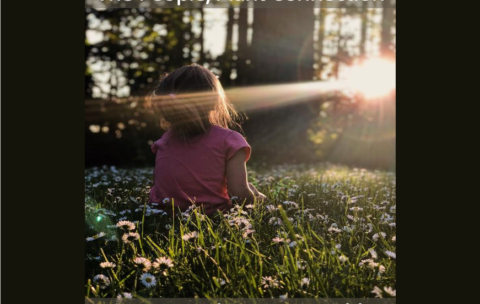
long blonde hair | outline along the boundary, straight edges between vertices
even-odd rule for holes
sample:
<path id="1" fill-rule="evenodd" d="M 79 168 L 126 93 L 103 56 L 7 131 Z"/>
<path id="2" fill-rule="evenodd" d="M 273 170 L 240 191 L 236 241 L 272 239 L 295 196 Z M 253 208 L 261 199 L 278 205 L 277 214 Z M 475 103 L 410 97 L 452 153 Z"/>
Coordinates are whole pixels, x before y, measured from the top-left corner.
<path id="1" fill-rule="evenodd" d="M 165 130 L 169 129 L 178 137 L 185 140 L 197 135 L 207 133 L 212 125 L 227 128 L 239 128 L 239 124 L 236 122 L 240 117 L 226 97 L 225 93 L 222 86 L 216 76 L 209 70 L 201 66 L 193 64 L 179 68 L 169 74 L 165 74 L 149 98 L 150 103 L 160 116 L 160 125 Z"/>

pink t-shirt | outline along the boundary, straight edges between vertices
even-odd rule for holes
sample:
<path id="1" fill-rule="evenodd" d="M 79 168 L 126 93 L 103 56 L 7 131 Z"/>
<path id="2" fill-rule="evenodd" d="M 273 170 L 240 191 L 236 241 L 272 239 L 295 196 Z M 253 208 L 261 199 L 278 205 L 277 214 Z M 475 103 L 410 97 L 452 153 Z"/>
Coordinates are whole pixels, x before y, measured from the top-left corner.
<path id="1" fill-rule="evenodd" d="M 221 211 L 233 207 L 227 191 L 226 168 L 227 161 L 238 151 L 242 148 L 246 148 L 246 161 L 250 158 L 251 148 L 242 135 L 235 131 L 215 126 L 212 126 L 209 132 L 192 138 L 186 143 L 174 136 L 168 131 L 157 141 L 151 146 L 152 152 L 156 154 L 156 161 L 154 173 L 154 183 L 150 193 L 150 202 L 159 203 L 158 207 L 167 211 L 171 210 L 171 204 L 172 198 L 176 209 L 186 210 L 194 202 L 196 206 L 203 205 L 206 214 L 215 214 L 217 209 Z"/>

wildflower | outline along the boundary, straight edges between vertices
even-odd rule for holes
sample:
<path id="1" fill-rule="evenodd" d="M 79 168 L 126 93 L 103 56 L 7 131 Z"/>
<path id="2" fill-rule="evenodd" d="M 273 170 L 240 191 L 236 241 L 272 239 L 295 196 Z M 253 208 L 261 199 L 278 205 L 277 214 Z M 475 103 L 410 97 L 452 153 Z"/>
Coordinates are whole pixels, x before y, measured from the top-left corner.
<path id="1" fill-rule="evenodd" d="M 244 238 L 248 238 L 248 235 L 254 233 L 252 232 L 256 232 L 254 231 L 256 230 L 246 229 L 242 236 Z"/>
<path id="2" fill-rule="evenodd" d="M 339 233 L 343 231 L 339 229 L 332 226 L 332 227 L 329 228 L 328 231 L 331 232 Z"/>
<path id="3" fill-rule="evenodd" d="M 390 296 L 392 297 L 396 297 L 396 290 L 394 290 L 390 287 L 384 287 L 384 291 Z"/>
<path id="4" fill-rule="evenodd" d="M 301 235 L 297 234 L 294 235 L 301 241 L 304 241 L 304 239 Z"/>
<path id="5" fill-rule="evenodd" d="M 172 228 L 172 225 L 168 224 L 167 225 L 166 223 L 165 228 L 169 230 Z"/>
<path id="6" fill-rule="evenodd" d="M 112 268 L 116 267 L 116 264 L 111 262 L 102 262 L 101 264 L 100 262 L 100 267 L 103 268 Z"/>
<path id="7" fill-rule="evenodd" d="M 279 225 L 279 227 L 282 223 L 282 220 L 279 218 L 273 217 L 269 219 L 269 224 L 274 225 Z"/>
<path id="8" fill-rule="evenodd" d="M 396 236 L 393 236 L 391 240 L 394 242 L 396 242 Z"/>
<path id="9" fill-rule="evenodd" d="M 396 213 L 396 205 L 395 205 L 391 207 L 390 208 L 390 213 Z"/>
<path id="10" fill-rule="evenodd" d="M 307 278 L 303 278 L 301 281 L 300 285 L 301 287 L 306 286 L 308 286 L 310 284 L 310 280 Z"/>
<path id="11" fill-rule="evenodd" d="M 283 204 L 285 205 L 289 205 L 295 208 L 299 208 L 298 204 L 296 202 L 290 201 L 284 201 Z"/>
<path id="12" fill-rule="evenodd" d="M 253 209 L 254 207 L 254 205 L 252 204 L 248 204 L 250 205 L 246 205 L 245 208 L 249 209 Z"/>
<path id="13" fill-rule="evenodd" d="M 116 225 L 116 227 L 126 230 L 130 231 L 135 229 L 135 224 L 129 221 L 119 221 Z"/>
<path id="14" fill-rule="evenodd" d="M 262 279 L 261 283 L 264 287 L 265 289 L 268 288 L 274 287 L 275 288 L 279 287 L 279 282 L 278 280 L 273 278 L 270 276 L 266 277 L 262 277 Z"/>
<path id="15" fill-rule="evenodd" d="M 266 206 L 265 206 L 268 211 L 272 212 L 278 209 L 278 208 L 273 205 L 268 205 Z"/>
<path id="16" fill-rule="evenodd" d="M 174 266 L 172 261 L 170 258 L 164 257 L 160 257 L 155 260 L 153 264 L 153 267 L 157 269 L 161 268 L 163 264 L 166 268 L 171 268 Z"/>
<path id="17" fill-rule="evenodd" d="M 124 292 L 122 293 L 117 295 L 117 299 L 122 299 L 124 298 L 129 299 L 133 298 L 133 297 L 131 293 Z"/>
<path id="18" fill-rule="evenodd" d="M 372 259 L 377 259 L 378 257 L 378 255 L 376 251 L 372 248 L 372 249 L 369 250 L 370 255 L 371 253 Z"/>
<path id="19" fill-rule="evenodd" d="M 396 259 L 396 253 L 391 251 L 387 251 L 389 250 L 385 251 L 385 254 L 391 258 L 394 259 Z"/>
<path id="20" fill-rule="evenodd" d="M 374 262 L 374 260 L 370 259 L 363 259 L 359 264 L 360 267 L 364 267 L 365 266 L 373 270 L 376 268 L 374 267 L 378 267 L 379 264 Z"/>
<path id="21" fill-rule="evenodd" d="M 271 240 L 275 243 L 280 243 L 285 242 L 285 239 L 283 238 L 276 237 Z"/>
<path id="22" fill-rule="evenodd" d="M 306 262 L 303 260 L 299 260 L 295 263 L 297 264 L 297 268 L 301 270 L 304 270 L 306 267 Z"/>
<path id="23" fill-rule="evenodd" d="M 343 262 L 341 263 L 348 261 L 348 258 L 346 256 L 342 255 L 339 257 L 340 262 Z"/>
<path id="24" fill-rule="evenodd" d="M 382 290 L 379 287 L 375 286 L 373 290 L 371 292 L 375 294 L 375 298 L 383 298 L 382 294 L 383 294 Z"/>
<path id="25" fill-rule="evenodd" d="M 386 269 L 385 268 L 383 265 L 379 265 L 379 273 L 384 273 Z"/>
<path id="26" fill-rule="evenodd" d="M 385 238 L 386 237 L 386 233 L 382 232 L 379 233 L 375 233 L 372 238 L 373 238 L 373 239 L 375 242 L 378 241 L 378 240 L 381 234 L 382 238 Z"/>
<path id="27" fill-rule="evenodd" d="M 164 198 L 162 202 L 164 203 L 162 204 L 166 204 L 170 202 L 170 199 L 168 198 Z"/>
<path id="28" fill-rule="evenodd" d="M 94 283 L 99 285 L 101 289 L 104 289 L 110 285 L 110 279 L 106 276 L 102 274 L 97 274 L 93 279 L 93 281 Z"/>
<path id="29" fill-rule="evenodd" d="M 127 233 L 122 236 L 122 240 L 127 244 L 139 239 L 140 237 L 140 235 L 138 233 L 134 232 L 131 232 Z"/>
<path id="30" fill-rule="evenodd" d="M 348 210 L 352 211 L 357 212 L 359 211 L 363 211 L 363 208 L 359 207 L 353 207 Z"/>
<path id="31" fill-rule="evenodd" d="M 286 300 L 288 297 L 288 293 L 284 295 L 280 295 L 279 298 L 281 300 Z"/>
<path id="32" fill-rule="evenodd" d="M 152 265 L 150 261 L 146 258 L 142 257 L 137 257 L 134 259 L 134 263 L 140 266 L 140 265 L 142 266 L 142 270 L 145 272 L 149 271 Z"/>
<path id="33" fill-rule="evenodd" d="M 156 285 L 156 280 L 154 276 L 148 273 L 144 273 L 140 278 L 142 284 L 148 288 L 153 287 Z"/>
<path id="34" fill-rule="evenodd" d="M 292 241 L 289 245 L 289 247 L 293 248 L 293 247 L 297 246 L 297 242 L 296 241 Z"/>
<path id="35" fill-rule="evenodd" d="M 198 233 L 197 231 L 193 231 L 193 232 L 186 234 L 183 235 L 182 238 L 184 241 L 188 241 L 192 238 L 196 238 L 198 237 Z"/>

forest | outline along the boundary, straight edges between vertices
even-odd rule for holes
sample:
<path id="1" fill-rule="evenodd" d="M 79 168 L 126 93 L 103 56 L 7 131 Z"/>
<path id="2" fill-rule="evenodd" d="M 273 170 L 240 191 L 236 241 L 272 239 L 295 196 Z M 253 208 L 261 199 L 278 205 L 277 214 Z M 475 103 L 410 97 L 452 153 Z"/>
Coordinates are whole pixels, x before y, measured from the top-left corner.
<path id="1" fill-rule="evenodd" d="M 395 169 L 395 99 L 394 84 L 384 82 L 386 68 L 395 66 L 396 27 L 395 8 L 388 8 L 388 0 L 373 8 L 364 3 L 341 2 L 337 8 L 289 9 L 255 9 L 252 3 L 243 2 L 228 8 L 116 9 L 99 10 L 85 9 L 85 112 L 86 166 L 110 165 L 127 166 L 139 166 L 152 165 L 154 160 L 148 146 L 162 135 L 157 118 L 145 106 L 145 99 L 162 75 L 184 65 L 195 63 L 205 66 L 217 75 L 235 107 L 244 113 L 243 132 L 252 147 L 252 163 L 259 164 L 303 163 L 325 161 L 369 168 Z M 362 64 L 366 65 L 357 77 L 359 84 L 368 81 L 359 91 L 334 89 L 334 84 L 343 80 Z M 383 96 L 368 96 L 364 87 L 369 87 L 372 93 L 384 92 Z"/>

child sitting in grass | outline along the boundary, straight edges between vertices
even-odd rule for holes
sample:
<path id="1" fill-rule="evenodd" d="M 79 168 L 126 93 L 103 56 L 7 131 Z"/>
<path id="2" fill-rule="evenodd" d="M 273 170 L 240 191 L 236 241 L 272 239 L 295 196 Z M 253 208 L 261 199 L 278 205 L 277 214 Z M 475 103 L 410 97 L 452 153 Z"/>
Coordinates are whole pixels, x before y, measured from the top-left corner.
<path id="1" fill-rule="evenodd" d="M 207 215 L 215 214 L 217 210 L 222 211 L 230 209 L 233 205 L 228 195 L 237 197 L 240 202 L 252 203 L 256 198 L 261 199 L 266 197 L 252 185 L 248 183 L 246 163 L 250 157 L 251 149 L 243 136 L 229 128 L 239 125 L 233 121 L 238 116 L 233 107 L 226 98 L 223 88 L 214 74 L 206 68 L 196 65 L 183 66 L 164 77 L 151 95 L 151 103 L 160 115 L 160 126 L 167 132 L 150 147 L 156 156 L 153 186 L 150 193 L 150 203 L 155 203 L 166 211 L 171 210 L 171 201 L 175 208 L 184 211 L 193 205 L 202 207 Z"/>

